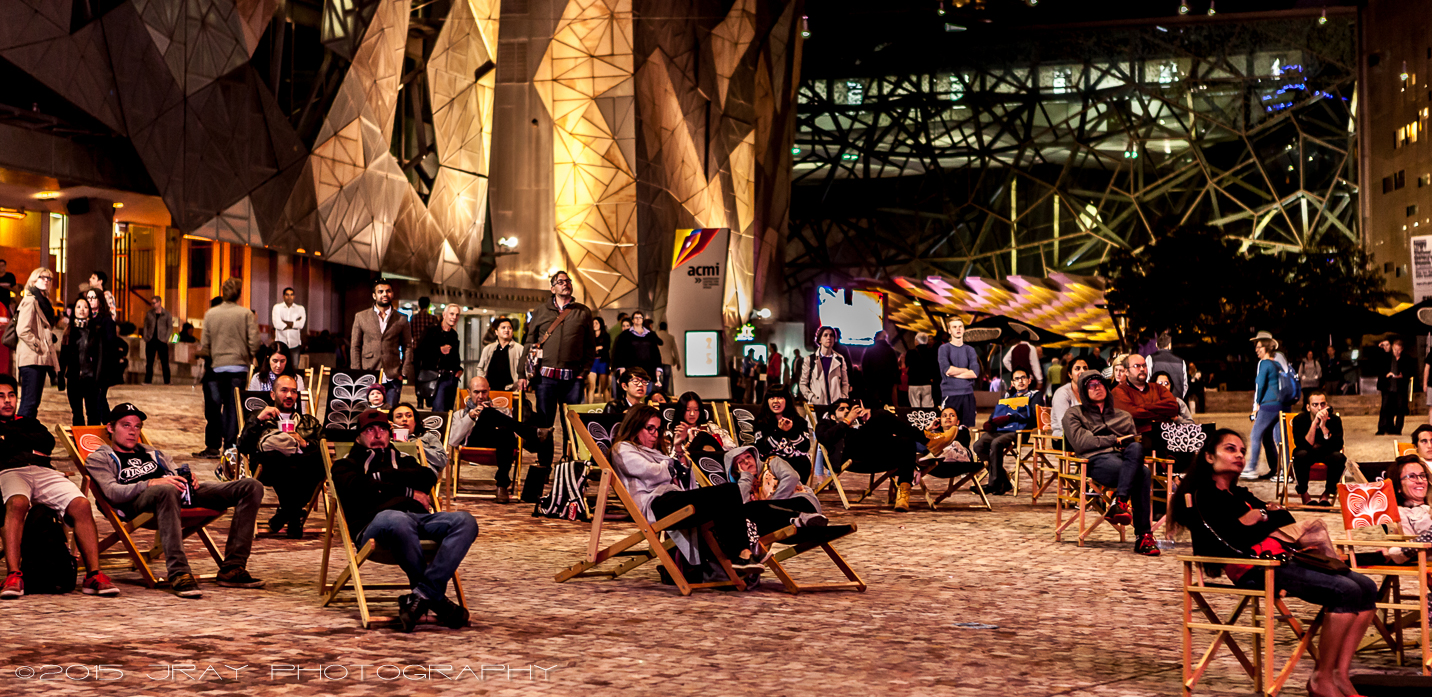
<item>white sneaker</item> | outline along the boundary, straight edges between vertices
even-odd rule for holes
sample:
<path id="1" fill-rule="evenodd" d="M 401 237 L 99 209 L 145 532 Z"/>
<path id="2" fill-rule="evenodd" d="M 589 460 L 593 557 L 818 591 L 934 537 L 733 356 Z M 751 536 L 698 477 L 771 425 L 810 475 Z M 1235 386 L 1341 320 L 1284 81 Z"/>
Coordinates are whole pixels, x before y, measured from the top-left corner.
<path id="1" fill-rule="evenodd" d="M 1259 479 L 1259 475 L 1255 472 L 1242 472 L 1239 476 L 1239 480 L 1255 480 Z"/>

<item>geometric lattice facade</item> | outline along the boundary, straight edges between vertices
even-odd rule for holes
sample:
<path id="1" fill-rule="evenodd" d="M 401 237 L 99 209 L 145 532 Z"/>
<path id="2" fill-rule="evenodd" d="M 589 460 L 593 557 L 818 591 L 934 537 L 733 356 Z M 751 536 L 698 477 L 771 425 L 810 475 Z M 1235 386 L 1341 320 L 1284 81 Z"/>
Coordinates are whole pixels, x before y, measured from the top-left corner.
<path id="1" fill-rule="evenodd" d="M 94 4 L 22 0 L 0 4 L 0 56 L 130 142 L 177 226 L 186 233 L 283 251 L 317 253 L 327 260 L 462 287 L 476 286 L 484 223 L 499 0 L 438 0 L 415 7 L 407 0 L 324 0 L 312 3 L 281 3 L 277 0 L 132 0 L 98 3 L 100 15 L 89 17 Z M 417 137 L 435 147 L 423 196 L 409 182 L 406 165 L 391 154 L 395 117 L 410 41 L 410 16 L 420 12 L 427 25 L 442 27 L 416 65 L 426 78 L 431 117 Z"/>
<path id="2" fill-rule="evenodd" d="M 1029 32 L 994 44 L 972 31 L 944 42 L 939 63 L 897 70 L 884 64 L 833 75 L 808 65 L 800 87 L 793 216 L 785 257 L 788 290 L 855 279 L 938 278 L 958 286 L 958 278 L 1092 274 L 1113 248 L 1139 248 L 1178 224 L 1210 224 L 1250 248 L 1293 250 L 1316 248 L 1327 234 L 1359 240 L 1357 158 L 1353 106 L 1357 60 L 1356 20 L 1340 12 L 1324 23 L 1314 10 L 1302 16 L 1226 23 L 1188 19 L 1172 29 L 1154 24 Z"/>

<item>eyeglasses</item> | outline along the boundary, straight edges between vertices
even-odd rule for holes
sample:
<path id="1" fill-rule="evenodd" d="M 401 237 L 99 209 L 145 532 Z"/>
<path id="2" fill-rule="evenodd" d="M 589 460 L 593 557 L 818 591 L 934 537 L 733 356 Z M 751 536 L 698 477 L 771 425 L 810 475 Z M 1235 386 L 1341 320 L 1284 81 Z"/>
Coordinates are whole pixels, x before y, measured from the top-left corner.
<path id="1" fill-rule="evenodd" d="M 565 285 L 571 285 L 571 280 L 566 278 L 562 278 L 556 280 L 551 283 L 552 286 Z"/>
<path id="2" fill-rule="evenodd" d="M 638 378 L 634 378 L 629 381 L 628 385 L 634 385 L 640 387 L 645 387 L 649 385 L 649 381 Z"/>
<path id="3" fill-rule="evenodd" d="M 1420 473 L 1420 472 L 1402 476 L 1401 479 L 1408 481 L 1421 481 L 1425 482 L 1428 481 L 1428 476 L 1424 473 Z"/>
<path id="4" fill-rule="evenodd" d="M 659 433 L 659 426 L 653 425 L 647 425 L 642 428 L 643 431 L 650 433 L 655 434 Z"/>

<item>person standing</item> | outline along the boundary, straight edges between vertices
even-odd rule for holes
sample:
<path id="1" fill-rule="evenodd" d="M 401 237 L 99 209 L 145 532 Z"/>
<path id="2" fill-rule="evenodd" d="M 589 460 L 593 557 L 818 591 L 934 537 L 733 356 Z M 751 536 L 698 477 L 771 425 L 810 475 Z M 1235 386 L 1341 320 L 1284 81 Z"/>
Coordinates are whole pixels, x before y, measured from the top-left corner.
<path id="1" fill-rule="evenodd" d="M 1410 384 L 1415 374 L 1415 362 L 1410 354 L 1404 353 L 1404 345 L 1402 339 L 1397 339 L 1392 342 L 1385 369 L 1379 377 L 1377 386 L 1382 395 L 1382 400 L 1377 435 L 1401 435 L 1404 424 L 1404 418 L 1408 410 Z"/>
<path id="2" fill-rule="evenodd" d="M 619 334 L 612 347 L 612 355 L 614 374 L 619 378 L 621 372 L 634 367 L 642 367 L 652 378 L 648 393 L 659 391 L 667 381 L 667 376 L 661 368 L 662 362 L 659 337 L 646 326 L 645 313 L 636 310 L 631 317 L 631 327 Z"/>
<path id="3" fill-rule="evenodd" d="M 1172 339 L 1170 333 L 1164 332 L 1157 337 L 1157 350 L 1148 356 L 1149 374 L 1163 372 L 1168 373 L 1171 386 L 1169 390 L 1175 398 L 1182 399 L 1188 395 L 1188 374 L 1186 361 L 1172 352 L 1171 347 Z"/>
<path id="4" fill-rule="evenodd" d="M 821 326 L 815 335 L 817 350 L 807 360 L 805 369 L 800 372 L 800 391 L 811 406 L 826 406 L 832 404 L 837 400 L 850 397 L 850 386 L 849 365 L 845 356 L 836 351 L 836 346 L 840 337 L 839 329 L 832 326 Z"/>
<path id="5" fill-rule="evenodd" d="M 103 294 L 104 302 L 110 316 L 109 319 L 115 322 L 119 321 L 118 309 L 115 297 L 112 292 L 104 288 L 108 280 L 108 275 L 105 271 L 97 270 L 90 275 L 88 282 L 90 288 L 98 291 Z"/>
<path id="6" fill-rule="evenodd" d="M 1012 375 L 1013 369 L 1022 368 L 1029 373 L 1031 381 L 1030 389 L 1040 389 L 1044 382 L 1038 350 L 1028 341 L 1022 340 L 1015 343 L 1004 356 L 1003 363 L 1006 372 Z"/>
<path id="7" fill-rule="evenodd" d="M 1321 372 L 1324 382 L 1321 389 L 1330 394 L 1343 394 L 1343 377 L 1346 367 L 1345 363 L 1339 355 L 1336 347 L 1330 344 L 1325 349 L 1321 367 Z M 1424 371 L 1424 386 L 1427 384 L 1425 370 Z"/>
<path id="8" fill-rule="evenodd" d="M 459 337 L 455 329 L 462 308 L 455 304 L 448 304 L 442 312 L 440 324 L 428 328 L 419 343 L 416 355 L 419 382 L 430 373 L 436 375 L 431 405 L 434 410 L 447 411 L 451 409 L 463 371 L 462 366 Z"/>
<path id="9" fill-rule="evenodd" d="M 953 407 L 959 415 L 961 425 L 970 428 L 974 428 L 976 407 L 974 393 L 975 381 L 979 378 L 980 364 L 978 355 L 974 348 L 964 343 L 965 323 L 960 317 L 950 319 L 948 326 L 950 340 L 938 349 L 938 364 L 941 376 L 942 407 Z"/>
<path id="10" fill-rule="evenodd" d="M 238 434 L 238 407 L 235 391 L 246 388 L 248 371 L 260 346 L 257 321 L 252 310 L 238 304 L 242 291 L 242 279 L 228 278 L 221 288 L 222 303 L 205 314 L 198 355 L 209 358 L 212 372 L 206 384 L 206 390 L 217 399 L 220 409 L 223 436 L 222 449 L 234 448 Z M 217 457 L 217 453 L 195 457 Z"/>
<path id="11" fill-rule="evenodd" d="M 680 353 L 680 348 L 675 337 L 667 329 L 667 323 L 663 321 L 659 323 L 656 335 L 660 342 L 659 349 L 661 367 L 665 374 L 666 379 L 662 386 L 662 391 L 670 397 L 673 392 L 673 369 L 682 370 L 682 363 Z M 779 365 L 779 356 L 774 345 L 771 345 L 771 354 Z M 771 382 L 779 382 L 778 376 Z"/>
<path id="12" fill-rule="evenodd" d="M 515 324 L 511 318 L 501 316 L 493 324 L 497 340 L 484 346 L 474 375 L 486 378 L 488 385 L 500 391 L 514 391 L 521 392 L 527 389 L 527 380 L 525 376 L 526 353 L 524 346 L 514 341 Z"/>
<path id="13" fill-rule="evenodd" d="M 105 387 L 108 383 L 110 366 L 105 359 L 107 352 L 106 344 L 110 339 L 106 336 L 104 323 L 92 320 L 91 308 L 85 298 L 75 301 L 72 311 L 73 320 L 62 344 L 60 357 L 67 384 L 67 394 L 71 407 L 73 425 L 102 425 L 109 415 Z"/>
<path id="14" fill-rule="evenodd" d="M 1246 480 L 1257 478 L 1259 448 L 1264 448 L 1271 476 L 1278 469 L 1272 446 L 1272 428 L 1279 418 L 1284 399 L 1279 381 L 1280 367 L 1274 357 L 1278 343 L 1265 332 L 1261 332 L 1255 339 L 1255 352 L 1259 360 L 1255 382 L 1255 400 L 1252 429 L 1249 439 L 1249 448 L 1245 468 L 1240 478 Z"/>
<path id="15" fill-rule="evenodd" d="M 784 369 L 784 358 L 780 353 L 776 344 L 772 343 L 768 345 L 766 375 L 766 383 L 768 387 L 775 385 L 784 384 L 782 380 Z"/>
<path id="16" fill-rule="evenodd" d="M 17 280 L 14 274 L 7 269 L 7 263 L 5 259 L 0 259 L 0 304 L 6 305 L 7 309 L 11 306 L 15 287 Z"/>
<path id="17" fill-rule="evenodd" d="M 595 340 L 591 329 L 592 311 L 573 297 L 573 285 L 568 273 L 559 270 L 549 277 L 552 298 L 534 312 L 523 341 L 527 351 L 537 362 L 536 391 L 537 426 L 544 442 L 538 446 L 539 466 L 529 468 L 520 499 L 528 503 L 536 503 L 542 494 L 552 464 L 554 440 L 549 436 L 561 404 L 579 404 L 582 397 L 582 387 L 595 359 Z"/>
<path id="18" fill-rule="evenodd" d="M 282 302 L 275 304 L 272 309 L 271 316 L 275 340 L 283 343 L 287 348 L 286 352 L 288 360 L 287 364 L 296 370 L 299 365 L 299 356 L 302 350 L 303 332 L 306 325 L 306 308 L 295 303 L 295 291 L 291 286 L 282 291 Z"/>
<path id="19" fill-rule="evenodd" d="M 55 276 L 48 268 L 38 267 L 32 271 L 27 282 L 26 294 L 20 302 L 15 322 L 18 340 L 16 359 L 18 367 L 21 397 L 17 413 L 21 417 L 36 417 L 46 376 L 54 375 L 59 366 L 58 356 L 52 341 L 51 328 L 57 318 L 48 295 Z"/>
<path id="20" fill-rule="evenodd" d="M 413 345 L 412 326 L 404 315 L 393 307 L 394 290 L 391 281 L 380 277 L 372 282 L 373 307 L 357 312 L 354 319 L 350 344 L 350 365 L 359 370 L 380 371 L 386 393 L 386 402 L 390 407 L 399 401 L 404 379 L 411 379 L 413 364 L 413 353 L 410 349 Z"/>
<path id="21" fill-rule="evenodd" d="M 933 390 L 936 383 L 938 362 L 937 349 L 929 343 L 930 335 L 919 331 L 915 336 L 916 346 L 907 352 L 905 360 L 907 375 L 910 406 L 920 408 L 934 408 Z"/>
<path id="22" fill-rule="evenodd" d="M 873 345 L 867 349 L 862 358 L 861 369 L 866 385 L 866 405 L 871 408 L 876 408 L 893 403 L 895 387 L 899 380 L 899 356 L 887 339 L 888 335 L 885 331 L 880 331 L 875 334 Z"/>
<path id="23" fill-rule="evenodd" d="M 609 391 L 610 354 L 611 336 L 608 331 L 604 319 L 599 315 L 594 315 L 592 320 L 595 345 L 595 359 L 591 371 L 587 377 L 586 398 L 586 403 L 593 403 L 605 400 L 605 396 Z"/>
<path id="24" fill-rule="evenodd" d="M 407 349 L 412 352 L 416 360 L 421 358 L 417 351 L 428 330 L 432 327 L 439 325 L 441 321 L 440 317 L 433 314 L 430 308 L 431 302 L 429 296 L 421 296 L 418 301 L 418 309 L 414 312 L 409 320 L 412 333 L 412 340 Z M 417 400 L 419 408 L 423 407 L 427 401 L 423 390 L 419 389 L 417 393 Z M 416 369 L 421 371 L 421 366 Z"/>
<path id="25" fill-rule="evenodd" d="M 161 364 L 164 384 L 168 386 L 171 382 L 168 345 L 173 333 L 173 316 L 164 308 L 162 299 L 158 294 L 150 299 L 151 308 L 145 315 L 142 334 L 147 354 L 145 384 L 152 384 L 155 358 L 158 358 Z"/>

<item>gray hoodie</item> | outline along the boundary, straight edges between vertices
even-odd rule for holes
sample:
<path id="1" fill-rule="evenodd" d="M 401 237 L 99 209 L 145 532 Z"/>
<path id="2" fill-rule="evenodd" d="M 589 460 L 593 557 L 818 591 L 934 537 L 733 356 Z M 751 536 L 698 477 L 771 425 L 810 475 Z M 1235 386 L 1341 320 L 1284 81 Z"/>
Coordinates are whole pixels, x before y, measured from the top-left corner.
<path id="1" fill-rule="evenodd" d="M 124 506 L 134 501 L 148 485 L 146 481 L 124 484 L 119 482 L 120 455 L 108 444 L 104 444 L 95 450 L 83 463 L 93 482 L 112 505 Z M 148 449 L 162 471 L 161 476 L 175 474 L 174 465 L 168 456 L 156 449 Z M 145 450 L 146 446 L 142 445 L 137 446 L 137 450 Z"/>
<path id="2" fill-rule="evenodd" d="M 775 477 L 777 482 L 771 496 L 771 500 L 804 497 L 814 502 L 816 512 L 822 511 L 819 500 L 807 489 L 800 491 L 801 485 L 799 474 L 783 459 L 778 456 L 773 456 L 767 461 L 766 465 Z M 739 471 L 735 466 L 735 459 L 740 454 L 748 451 L 759 461 L 761 457 L 754 446 L 742 446 L 725 452 L 724 459 L 729 480 L 736 481 L 740 489 L 743 502 L 751 502 L 752 494 L 758 487 L 755 475 L 744 471 Z"/>
<path id="3" fill-rule="evenodd" d="M 1112 390 L 1106 389 L 1106 396 L 1100 410 L 1094 407 L 1088 398 L 1088 383 L 1096 378 L 1105 382 L 1106 386 L 1112 381 L 1091 370 L 1081 375 L 1078 384 L 1078 392 L 1081 404 L 1070 407 L 1065 414 L 1063 421 L 1064 437 L 1067 445 L 1076 456 L 1083 458 L 1120 449 L 1117 440 L 1119 436 L 1130 435 L 1139 437 L 1132 414 L 1112 407 Z"/>

